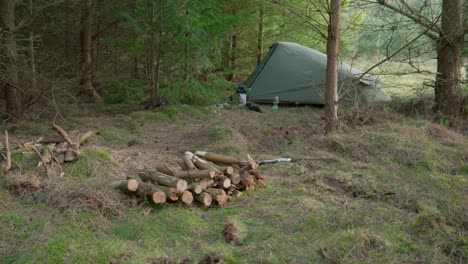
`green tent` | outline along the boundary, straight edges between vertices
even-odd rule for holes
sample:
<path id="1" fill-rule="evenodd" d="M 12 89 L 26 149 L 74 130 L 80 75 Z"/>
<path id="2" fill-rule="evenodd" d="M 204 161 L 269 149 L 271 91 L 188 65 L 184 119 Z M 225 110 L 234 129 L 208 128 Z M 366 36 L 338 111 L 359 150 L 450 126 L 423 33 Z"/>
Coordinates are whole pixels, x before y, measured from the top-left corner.
<path id="1" fill-rule="evenodd" d="M 285 42 L 278 42 L 271 47 L 269 52 L 246 81 L 245 86 L 251 88 L 248 94 L 250 101 L 260 103 L 271 103 L 277 95 L 281 103 L 289 103 L 316 104 L 323 105 L 324 101 L 326 77 L 327 57 L 326 55 L 317 51 L 295 43 Z M 340 95 L 343 95 L 341 103 L 350 104 L 357 101 L 364 103 L 380 101 L 389 101 L 390 97 L 380 89 L 380 81 L 374 77 L 367 74 L 358 81 L 363 72 L 354 68 L 347 64 L 340 62 L 338 70 L 339 78 L 338 90 Z"/>

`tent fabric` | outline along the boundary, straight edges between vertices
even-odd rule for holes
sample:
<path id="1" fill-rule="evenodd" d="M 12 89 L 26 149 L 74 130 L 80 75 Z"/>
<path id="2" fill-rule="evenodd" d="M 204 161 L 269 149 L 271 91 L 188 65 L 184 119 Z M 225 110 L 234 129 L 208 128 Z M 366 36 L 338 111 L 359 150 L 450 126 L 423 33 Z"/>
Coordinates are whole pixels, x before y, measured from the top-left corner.
<path id="1" fill-rule="evenodd" d="M 325 86 L 326 80 L 327 56 L 320 52 L 298 44 L 289 42 L 277 42 L 271 47 L 269 52 L 245 82 L 245 86 L 250 88 L 248 95 L 250 101 L 260 103 L 269 103 L 273 102 L 275 95 L 279 97 L 281 103 L 317 104 L 324 105 Z M 358 101 L 365 103 L 380 101 L 389 101 L 390 97 L 380 89 L 381 84 L 379 80 L 372 76 L 367 74 L 359 80 L 358 79 L 364 72 L 352 67 L 348 64 L 340 62 L 338 68 L 339 80 L 338 89 L 343 101 L 350 103 Z"/>

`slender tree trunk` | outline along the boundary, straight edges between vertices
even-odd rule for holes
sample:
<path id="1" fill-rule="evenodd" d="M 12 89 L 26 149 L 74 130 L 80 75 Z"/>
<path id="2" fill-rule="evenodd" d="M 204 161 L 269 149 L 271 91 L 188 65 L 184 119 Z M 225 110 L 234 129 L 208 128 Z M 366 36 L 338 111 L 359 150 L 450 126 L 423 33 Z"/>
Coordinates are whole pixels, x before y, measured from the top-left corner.
<path id="1" fill-rule="evenodd" d="M 102 101 L 101 97 L 96 91 L 93 86 L 92 53 L 92 35 L 91 31 L 93 20 L 93 16 L 94 0 L 86 0 L 86 5 L 82 12 L 81 21 L 81 30 L 80 34 L 81 40 L 81 79 L 80 84 L 84 86 L 85 93 L 90 96 L 94 99 L 95 103 L 101 103 Z"/>
<path id="2" fill-rule="evenodd" d="M 94 57 L 94 63 L 93 76 L 96 76 L 99 71 L 100 57 L 100 45 L 101 25 L 101 17 L 100 15 L 96 15 L 97 27 L 95 35 L 95 36 L 96 37 L 91 39 L 95 39 L 95 47 L 94 54 L 93 59 Z"/>
<path id="3" fill-rule="evenodd" d="M 462 96 L 461 89 L 461 72 L 462 54 L 464 46 L 463 25 L 463 0 L 443 0 L 442 7 L 442 15 L 441 28 L 445 35 L 440 38 L 438 45 L 437 64 L 437 73 L 435 87 L 435 105 L 434 110 L 449 115 L 457 115 L 461 107 Z"/>
<path id="4" fill-rule="evenodd" d="M 34 92 L 37 90 L 37 84 L 36 63 L 35 57 L 34 42 L 34 33 L 32 23 L 31 24 L 29 28 L 29 44 L 28 42 L 29 63 L 31 75 L 31 91 Z M 30 16 L 32 19 L 34 5 L 33 0 L 29 0 L 29 8 Z"/>
<path id="5" fill-rule="evenodd" d="M 149 44 L 150 46 L 148 52 L 148 65 L 149 69 L 148 69 L 150 76 L 150 94 L 151 104 L 155 104 L 156 99 L 155 70 L 155 64 L 154 60 L 155 58 L 154 54 L 155 44 L 155 33 L 154 29 L 155 21 L 155 3 L 156 2 L 152 1 L 150 19 L 150 35 Z"/>
<path id="6" fill-rule="evenodd" d="M 234 33 L 231 35 L 230 40 L 230 52 L 229 65 L 228 65 L 231 69 L 235 68 L 237 56 L 237 36 L 238 26 L 234 26 Z"/>
<path id="7" fill-rule="evenodd" d="M 257 64 L 260 64 L 263 58 L 263 46 L 264 26 L 264 6 L 262 2 L 261 1 L 259 8 L 259 14 L 258 31 L 257 50 Z"/>
<path id="8" fill-rule="evenodd" d="M 18 57 L 16 44 L 15 29 L 15 8 L 16 0 L 2 0 L 0 3 L 0 22 L 4 21 L 2 26 L 4 31 L 2 38 L 6 55 L 6 77 L 5 91 L 6 107 L 6 112 L 9 116 L 9 122 L 15 122 L 20 118 L 21 112 L 21 107 L 19 98 L 17 93 L 18 85 L 18 74 L 17 57 Z"/>
<path id="9" fill-rule="evenodd" d="M 331 0 L 330 11 L 330 21 L 328 27 L 327 52 L 327 65 L 326 82 L 325 105 L 325 132 L 328 133 L 335 131 L 338 125 L 338 118 L 337 114 L 338 104 L 338 96 L 337 92 L 338 80 L 338 72 L 337 74 L 338 66 L 339 40 L 340 36 L 340 9 L 342 0 Z"/>
<path id="10" fill-rule="evenodd" d="M 160 98 L 159 93 L 161 80 L 161 70 L 163 45 L 164 41 L 163 40 L 163 0 L 159 0 L 159 20 L 158 35 L 159 39 L 157 47 L 157 57 L 155 73 L 155 101 L 152 102 L 155 104 L 159 104 L 160 102 Z"/>

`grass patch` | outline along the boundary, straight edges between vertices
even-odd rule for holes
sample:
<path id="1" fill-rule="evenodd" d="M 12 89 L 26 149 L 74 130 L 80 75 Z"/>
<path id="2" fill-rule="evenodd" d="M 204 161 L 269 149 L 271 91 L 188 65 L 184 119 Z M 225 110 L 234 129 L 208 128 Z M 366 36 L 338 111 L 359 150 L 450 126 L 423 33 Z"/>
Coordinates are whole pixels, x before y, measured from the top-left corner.
<path id="1" fill-rule="evenodd" d="M 356 127 L 346 127 L 331 136 L 323 136 L 319 114 L 308 108 L 281 108 L 279 112 L 260 114 L 236 108 L 216 110 L 182 106 L 167 107 L 161 111 L 142 111 L 114 117 L 86 117 L 86 121 L 100 123 L 100 138 L 92 142 L 98 146 L 87 146 L 79 159 L 64 166 L 65 174 L 63 178 L 42 179 L 47 188 L 34 198 L 26 199 L 11 195 L 7 189 L 0 189 L 0 262 L 81 263 L 89 262 L 108 263 L 158 263 L 216 261 L 231 263 L 390 263 L 414 262 L 463 263 L 467 261 L 466 221 L 467 157 L 466 150 L 468 145 L 466 137 L 425 121 L 402 118 L 371 123 Z M 108 184 L 115 179 L 134 175 L 139 165 L 150 165 L 162 158 L 171 162 L 180 156 L 179 149 L 192 150 L 200 147 L 244 158 L 247 154 L 260 159 L 281 157 L 302 158 L 325 158 L 260 167 L 267 180 L 267 185 L 230 202 L 223 208 L 184 207 L 178 204 L 155 206 L 148 203 L 137 203 L 130 197 L 113 190 Z M 135 152 L 142 153 L 126 162 L 117 163 L 108 152 L 100 149 L 99 144 L 115 149 L 115 158 L 120 161 Z M 17 156 L 23 170 L 37 164 L 35 156 Z M 133 138 L 141 142 L 132 146 L 131 153 L 124 147 Z M 234 231 L 226 231 L 226 223 L 233 223 Z M 226 241 L 226 234 L 231 234 L 233 239 Z"/>

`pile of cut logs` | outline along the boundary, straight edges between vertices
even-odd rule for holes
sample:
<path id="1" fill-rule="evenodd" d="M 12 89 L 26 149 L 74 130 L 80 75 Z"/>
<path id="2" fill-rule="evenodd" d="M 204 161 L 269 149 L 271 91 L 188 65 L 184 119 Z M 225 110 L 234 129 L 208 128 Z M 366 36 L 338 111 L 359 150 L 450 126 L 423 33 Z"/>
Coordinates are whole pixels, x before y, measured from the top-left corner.
<path id="1" fill-rule="evenodd" d="M 265 187 L 265 179 L 257 170 L 259 162 L 249 158 L 250 159 L 244 161 L 228 156 L 202 151 L 197 151 L 194 153 L 187 151 L 181 160 L 177 162 L 180 168 L 176 169 L 164 164 L 159 164 L 153 169 L 144 169 L 139 172 L 140 179 L 131 178 L 113 183 L 114 187 L 119 189 L 126 193 L 135 195 L 136 197 L 147 199 L 156 204 L 162 204 L 168 201 L 174 202 L 179 201 L 190 206 L 194 200 L 204 206 L 208 207 L 214 204 L 221 206 L 233 198 L 241 196 L 243 191 L 253 190 L 257 186 Z"/>

